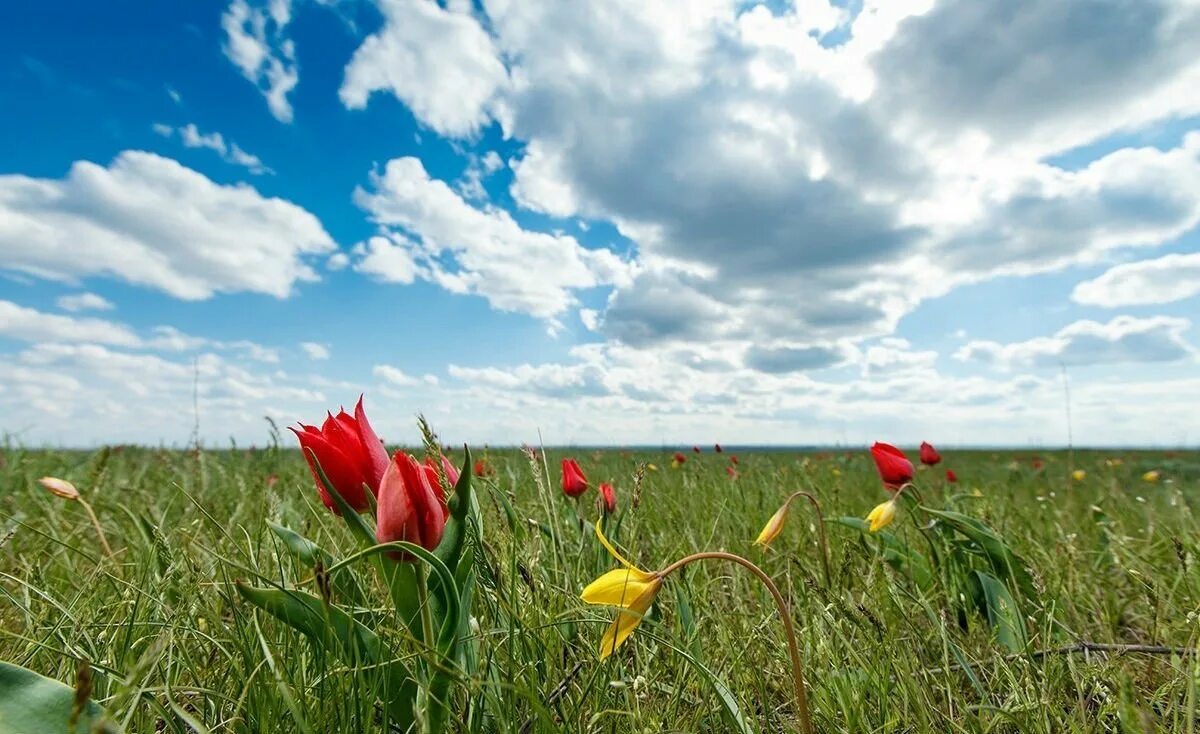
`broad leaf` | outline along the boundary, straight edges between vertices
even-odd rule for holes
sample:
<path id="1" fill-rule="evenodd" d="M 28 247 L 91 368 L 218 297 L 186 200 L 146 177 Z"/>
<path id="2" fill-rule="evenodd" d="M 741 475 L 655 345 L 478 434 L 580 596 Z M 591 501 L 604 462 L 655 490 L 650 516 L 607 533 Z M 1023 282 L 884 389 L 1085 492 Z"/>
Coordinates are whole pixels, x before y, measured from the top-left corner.
<path id="1" fill-rule="evenodd" d="M 75 708 L 75 688 L 11 663 L 0 662 L 0 731 L 4 734 L 44 734 L 64 732 L 68 734 L 89 734 L 93 732 L 113 734 L 119 731 L 118 727 L 108 720 L 104 710 L 93 701 L 86 700 L 72 728 L 69 724 Z"/>

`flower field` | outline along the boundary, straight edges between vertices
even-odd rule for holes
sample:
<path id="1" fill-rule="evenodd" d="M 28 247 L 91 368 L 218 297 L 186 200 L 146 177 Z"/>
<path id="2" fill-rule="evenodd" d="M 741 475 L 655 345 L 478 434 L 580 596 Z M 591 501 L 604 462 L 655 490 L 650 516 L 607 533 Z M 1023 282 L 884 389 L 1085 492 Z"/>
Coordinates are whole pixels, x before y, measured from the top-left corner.
<path id="1" fill-rule="evenodd" d="M 265 448 L 185 451 L 122 447 L 83 452 L 3 448 L 0 480 L 0 732 L 118 730 L 130 732 L 790 732 L 1192 732 L 1200 728 L 1200 571 L 1200 458 L 1194 452 L 1134 451 L 1019 452 L 916 449 L 920 437 L 894 437 L 901 448 L 811 451 L 700 447 L 502 450 L 425 445 L 384 453 L 353 421 L 299 432 L 306 456 L 287 433 Z M 788 652 L 793 629 L 800 668 Z"/>

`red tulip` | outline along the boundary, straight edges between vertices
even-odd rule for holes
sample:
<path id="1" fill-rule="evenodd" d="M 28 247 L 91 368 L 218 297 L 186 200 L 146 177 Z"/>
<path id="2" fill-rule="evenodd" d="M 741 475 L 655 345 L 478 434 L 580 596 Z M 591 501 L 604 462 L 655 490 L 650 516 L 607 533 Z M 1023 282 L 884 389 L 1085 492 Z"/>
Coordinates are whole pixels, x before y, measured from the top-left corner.
<path id="1" fill-rule="evenodd" d="M 732 479 L 736 479 L 738 477 L 738 473 L 736 469 L 732 466 L 727 466 L 726 471 L 727 475 Z"/>
<path id="2" fill-rule="evenodd" d="M 600 496 L 602 509 L 607 514 L 612 514 L 617 510 L 615 490 L 612 484 L 608 483 L 601 483 L 598 488 Z"/>
<path id="3" fill-rule="evenodd" d="M 448 484 L 453 487 L 457 484 L 459 477 L 459 472 L 449 460 L 444 456 L 440 456 L 441 471 L 445 476 Z M 441 480 L 437 464 L 432 457 L 427 457 L 425 463 L 425 470 L 429 473 L 431 482 L 438 486 L 441 486 Z"/>
<path id="4" fill-rule="evenodd" d="M 686 457 L 683 453 L 679 452 L 675 452 L 673 456 L 673 460 L 678 464 L 682 464 L 686 462 Z"/>
<path id="5" fill-rule="evenodd" d="M 933 466 L 940 463 L 942 457 L 932 445 L 927 442 L 922 442 L 919 449 L 919 458 L 922 464 L 929 466 Z"/>
<path id="6" fill-rule="evenodd" d="M 914 473 L 913 466 L 900 449 L 888 444 L 877 441 L 870 450 L 881 478 L 886 488 L 894 491 L 912 480 Z"/>
<path id="7" fill-rule="evenodd" d="M 738 455 L 731 455 L 730 457 L 730 461 L 733 465 L 737 465 L 739 464 L 739 460 L 737 456 Z"/>
<path id="8" fill-rule="evenodd" d="M 380 483 L 389 463 L 385 449 L 371 427 L 363 410 L 363 401 L 360 395 L 353 418 L 342 409 L 337 416 L 329 415 L 320 428 L 300 423 L 301 431 L 289 427 L 297 436 L 313 475 L 323 503 L 337 513 L 335 504 L 319 479 L 314 457 L 334 488 L 356 512 L 363 512 L 369 509 L 370 503 L 364 491 L 364 485 L 378 497 Z"/>
<path id="9" fill-rule="evenodd" d="M 714 451 L 717 453 L 722 453 L 723 450 L 721 445 L 719 443 L 715 443 L 717 444 L 714 444 Z"/>
<path id="10" fill-rule="evenodd" d="M 945 475 L 946 481 L 949 483 L 957 483 L 958 480 L 956 475 L 953 470 L 947 469 Z"/>
<path id="11" fill-rule="evenodd" d="M 1040 471 L 1044 466 L 1044 462 L 1040 459 L 1034 459 L 1032 462 L 1032 466 L 1035 471 Z"/>
<path id="12" fill-rule="evenodd" d="M 693 446 L 692 451 L 697 454 L 701 453 L 701 450 L 699 446 Z"/>
<path id="13" fill-rule="evenodd" d="M 410 455 L 398 451 L 392 457 L 380 485 L 376 539 L 381 543 L 404 541 L 412 543 L 431 551 L 436 549 L 441 540 L 448 517 L 446 501 L 434 468 L 420 463 Z M 406 561 L 415 560 L 406 553 L 389 554 L 397 560 Z"/>
<path id="14" fill-rule="evenodd" d="M 583 494 L 588 488 L 588 482 L 577 462 L 573 459 L 562 459 L 562 488 L 565 495 L 572 498 L 576 498 Z"/>
<path id="15" fill-rule="evenodd" d="M 476 461 L 473 468 L 475 477 L 483 477 L 494 474 L 494 470 L 488 463 L 481 459 Z"/>

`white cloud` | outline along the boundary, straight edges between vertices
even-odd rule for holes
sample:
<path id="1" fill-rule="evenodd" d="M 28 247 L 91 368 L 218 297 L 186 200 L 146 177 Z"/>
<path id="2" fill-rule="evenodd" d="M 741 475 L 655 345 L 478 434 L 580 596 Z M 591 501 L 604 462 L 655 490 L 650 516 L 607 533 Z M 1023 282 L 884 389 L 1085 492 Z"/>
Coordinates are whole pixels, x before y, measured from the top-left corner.
<path id="1" fill-rule="evenodd" d="M 94 310 L 101 311 L 112 310 L 116 307 L 108 300 L 96 294 L 88 292 L 60 296 L 56 301 L 56 305 L 61 309 L 71 312 L 76 312 L 88 310 Z"/>
<path id="2" fill-rule="evenodd" d="M 1146 362 L 1173 362 L 1191 357 L 1196 352 L 1183 335 L 1191 326 L 1187 319 L 1160 316 L 1141 319 L 1129 316 L 1119 316 L 1106 323 L 1084 320 L 1068 325 L 1050 337 L 1039 337 L 1025 341 L 1003 344 L 991 341 L 971 341 L 958 349 L 954 356 L 961 361 L 977 361 L 1004 367 L 1027 367 L 1086 366 Z"/>
<path id="3" fill-rule="evenodd" d="M 225 161 L 245 168 L 253 174 L 274 174 L 273 170 L 263 164 L 258 157 L 246 152 L 235 143 L 227 142 L 221 132 L 201 133 L 193 122 L 182 127 L 174 128 L 156 122 L 152 127 L 155 132 L 165 137 L 170 137 L 177 132 L 184 146 L 190 148 L 204 148 L 214 151 Z"/>
<path id="4" fill-rule="evenodd" d="M 91 318 L 79 318 L 45 313 L 4 300 L 0 300 L 0 336 L 23 341 L 52 341 L 75 342 L 85 341 L 120 346 L 137 346 L 141 341 L 134 332 L 124 325 L 104 320 Z"/>
<path id="5" fill-rule="evenodd" d="M 1076 285 L 1072 293 L 1072 300 L 1078 303 L 1112 308 L 1123 306 L 1164 304 L 1189 298 L 1200 293 L 1200 253 L 1166 255 L 1159 258 L 1117 265 L 1096 278 Z"/>
<path id="6" fill-rule="evenodd" d="M 375 365 L 372 370 L 372 374 L 389 386 L 406 388 L 424 385 L 438 385 L 437 377 L 428 374 L 418 378 L 407 374 L 399 368 L 389 365 Z"/>
<path id="7" fill-rule="evenodd" d="M 452 292 L 482 295 L 495 309 L 526 313 L 539 318 L 554 320 L 575 302 L 571 290 L 621 282 L 627 277 L 627 265 L 609 250 L 584 248 L 571 236 L 535 232 L 522 228 L 507 211 L 493 207 L 476 208 L 464 200 L 444 182 L 429 177 L 419 159 L 409 157 L 390 160 L 382 173 L 371 174 L 371 190 L 357 189 L 355 199 L 377 225 L 394 231 L 389 238 L 375 237 L 360 248 L 356 268 L 389 281 L 407 283 L 420 276 Z"/>
<path id="8" fill-rule="evenodd" d="M 222 15 L 221 24 L 226 35 L 224 50 L 226 56 L 263 94 L 273 116 L 281 122 L 290 123 L 293 118 L 293 110 L 287 96 L 299 81 L 294 44 L 284 33 L 291 18 L 291 0 L 270 0 L 266 7 L 253 7 L 245 0 L 233 0 Z"/>
<path id="9" fill-rule="evenodd" d="M 331 355 L 329 348 L 325 345 L 314 342 L 302 342 L 300 345 L 301 348 L 310 359 L 318 361 L 324 360 L 328 360 Z"/>
<path id="10" fill-rule="evenodd" d="M 218 292 L 257 292 L 285 299 L 298 282 L 318 279 L 306 258 L 335 250 L 333 241 L 313 214 L 284 200 L 264 197 L 248 185 L 220 185 L 170 159 L 139 151 L 125 151 L 106 168 L 83 160 L 75 163 L 64 179 L 41 179 L 18 175 L 0 175 L 0 267 L 46 278 L 71 281 L 83 277 L 108 276 L 164 291 L 180 299 L 205 299 Z M 80 245 L 86 244 L 87 257 L 80 257 Z"/>
<path id="11" fill-rule="evenodd" d="M 376 0 L 385 20 L 383 28 L 362 43 L 347 66 L 339 95 L 344 104 L 351 109 L 364 108 L 371 94 L 377 91 L 388 91 L 407 105 L 419 121 L 441 134 L 459 136 L 474 134 L 489 118 L 489 105 L 496 94 L 507 82 L 506 71 L 490 36 L 471 15 L 469 7 L 452 4 L 444 8 L 432 0 Z"/>

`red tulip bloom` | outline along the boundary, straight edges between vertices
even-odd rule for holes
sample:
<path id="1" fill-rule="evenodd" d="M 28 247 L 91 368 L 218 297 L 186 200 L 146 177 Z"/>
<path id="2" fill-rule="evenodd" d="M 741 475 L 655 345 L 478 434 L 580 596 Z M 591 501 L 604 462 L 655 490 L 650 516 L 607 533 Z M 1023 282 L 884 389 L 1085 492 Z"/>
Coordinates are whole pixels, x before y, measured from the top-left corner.
<path id="1" fill-rule="evenodd" d="M 717 453 L 722 453 L 723 450 L 721 445 L 718 443 L 714 445 L 714 451 Z"/>
<path id="2" fill-rule="evenodd" d="M 894 491 L 912 480 L 914 473 L 914 467 L 901 450 L 889 444 L 876 442 L 870 450 L 883 483 L 887 489 Z"/>
<path id="3" fill-rule="evenodd" d="M 727 466 L 726 471 L 727 475 L 732 479 L 736 479 L 738 477 L 738 473 L 736 469 L 732 466 Z"/>
<path id="4" fill-rule="evenodd" d="M 941 462 L 942 458 L 935 448 L 927 442 L 922 442 L 919 449 L 919 458 L 922 464 L 929 466 L 933 466 Z"/>
<path id="5" fill-rule="evenodd" d="M 612 484 L 608 483 L 602 483 L 598 486 L 602 509 L 607 514 L 611 514 L 615 512 L 617 507 L 616 500 L 615 490 Z"/>
<path id="6" fill-rule="evenodd" d="M 1032 466 L 1035 471 L 1040 471 L 1044 466 L 1044 462 L 1040 459 L 1034 459 L 1032 462 Z"/>
<path id="7" fill-rule="evenodd" d="M 495 473 L 493 468 L 488 463 L 481 459 L 476 461 L 473 468 L 475 477 L 484 477 Z"/>
<path id="8" fill-rule="evenodd" d="M 737 455 L 731 455 L 730 457 L 730 461 L 733 465 L 737 465 L 739 464 L 739 460 Z"/>
<path id="9" fill-rule="evenodd" d="M 320 481 L 314 461 L 314 457 L 334 488 L 357 513 L 369 510 L 370 503 L 364 490 L 364 485 L 377 497 L 382 478 L 389 464 L 386 451 L 370 425 L 364 412 L 361 395 L 353 417 L 341 410 L 337 416 L 329 415 L 320 428 L 300 423 L 301 431 L 289 427 L 297 436 L 325 506 L 337 512 L 335 504 Z"/>
<path id="10" fill-rule="evenodd" d="M 457 484 L 459 477 L 459 472 L 451 462 L 445 456 L 441 456 L 441 471 L 445 476 L 449 485 L 453 487 Z M 431 482 L 438 486 L 442 486 L 437 464 L 432 457 L 427 457 L 425 463 L 425 470 L 429 473 Z"/>
<path id="11" fill-rule="evenodd" d="M 412 543 L 431 551 L 436 549 L 441 540 L 448 517 L 447 504 L 434 468 L 420 463 L 410 455 L 397 451 L 389 463 L 380 485 L 376 539 L 381 543 L 404 541 Z M 389 554 L 397 560 L 406 561 L 414 560 L 407 554 Z"/>
<path id="12" fill-rule="evenodd" d="M 699 446 L 693 446 L 692 451 L 697 454 L 701 453 L 701 450 Z"/>
<path id="13" fill-rule="evenodd" d="M 588 482 L 576 460 L 572 459 L 562 459 L 562 488 L 565 495 L 572 498 L 576 498 L 582 495 L 588 489 Z"/>
<path id="14" fill-rule="evenodd" d="M 953 470 L 947 469 L 945 475 L 946 481 L 949 483 L 957 483 L 958 480 L 956 475 Z"/>
<path id="15" fill-rule="evenodd" d="M 678 464 L 682 464 L 686 462 L 686 457 L 683 453 L 679 452 L 675 452 L 673 456 L 673 460 Z"/>

